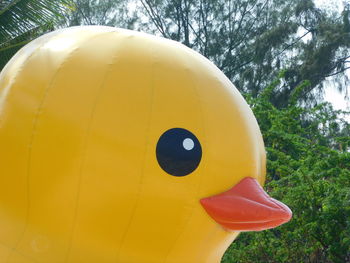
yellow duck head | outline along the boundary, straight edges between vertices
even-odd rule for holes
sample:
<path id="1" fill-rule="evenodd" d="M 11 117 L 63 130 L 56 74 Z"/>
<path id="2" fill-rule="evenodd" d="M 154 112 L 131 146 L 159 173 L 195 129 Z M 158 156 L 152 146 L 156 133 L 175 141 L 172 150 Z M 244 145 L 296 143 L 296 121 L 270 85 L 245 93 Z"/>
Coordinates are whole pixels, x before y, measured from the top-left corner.
<path id="1" fill-rule="evenodd" d="M 21 49 L 6 66 L 0 75 L 0 175 L 0 262 L 42 262 L 187 263 L 218 263 L 225 250 L 240 231 L 262 230 L 276 226 L 290 220 L 291 213 L 288 207 L 269 197 L 261 188 L 265 177 L 265 151 L 258 125 L 249 107 L 230 81 L 207 59 L 177 42 L 131 31 L 106 27 L 88 26 L 59 30 L 41 37 Z"/>

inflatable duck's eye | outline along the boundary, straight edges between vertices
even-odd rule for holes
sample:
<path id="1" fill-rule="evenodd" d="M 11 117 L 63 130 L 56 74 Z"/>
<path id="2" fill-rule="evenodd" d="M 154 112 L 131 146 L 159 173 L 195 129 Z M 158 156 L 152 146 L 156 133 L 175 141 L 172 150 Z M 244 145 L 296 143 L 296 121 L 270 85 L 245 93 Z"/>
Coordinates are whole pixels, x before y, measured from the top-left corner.
<path id="1" fill-rule="evenodd" d="M 201 160 L 202 155 L 202 151 L 201 146 L 196 136 L 189 131 L 185 129 L 179 128 L 174 128 L 168 130 L 162 134 L 158 141 L 156 149 L 156 154 L 158 162 L 161 168 L 166 172 L 171 175 L 176 176 L 185 176 L 193 172 L 198 166 Z"/>

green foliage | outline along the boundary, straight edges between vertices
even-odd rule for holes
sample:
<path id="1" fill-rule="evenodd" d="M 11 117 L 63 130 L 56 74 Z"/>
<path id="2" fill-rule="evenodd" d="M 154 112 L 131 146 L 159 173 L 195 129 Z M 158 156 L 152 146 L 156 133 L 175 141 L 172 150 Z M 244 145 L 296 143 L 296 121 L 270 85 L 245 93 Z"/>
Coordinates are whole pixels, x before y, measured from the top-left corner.
<path id="1" fill-rule="evenodd" d="M 68 27 L 68 26 L 89 25 L 97 25 L 114 26 L 128 28 L 132 28 L 134 23 L 135 23 L 136 19 L 133 13 L 128 11 L 128 5 L 130 1 L 126 0 L 72 0 L 75 5 L 75 11 L 69 14 L 69 15 L 66 19 L 62 21 L 63 26 Z"/>
<path id="2" fill-rule="evenodd" d="M 178 0 L 174 1 L 166 0 L 142 0 L 145 15 L 149 18 L 151 23 L 142 26 L 141 30 L 149 29 L 159 33 L 164 37 L 176 40 L 198 51 L 216 64 L 236 86 L 241 91 L 252 94 L 254 98 L 275 78 L 281 69 L 286 69 L 285 80 L 279 89 L 274 90 L 273 103 L 279 107 L 285 107 L 292 92 L 306 79 L 310 80 L 310 84 L 304 90 L 301 99 L 309 103 L 315 101 L 315 94 L 320 94 L 311 91 L 323 88 L 324 80 L 329 76 L 337 76 L 335 83 L 340 91 L 345 87 L 342 82 L 348 80 L 346 75 L 342 74 L 348 66 L 350 55 L 349 51 L 350 45 L 349 16 L 350 5 L 345 5 L 343 13 L 332 13 L 316 8 L 313 0 L 268 0 Z"/>
<path id="3" fill-rule="evenodd" d="M 333 110 L 330 104 L 324 103 L 311 108 L 304 108 L 297 104 L 297 93 L 289 101 L 289 106 L 278 110 L 270 101 L 274 90 L 283 84 L 281 80 L 277 80 L 267 88 L 256 98 L 248 95 L 247 99 L 257 117 L 265 142 L 267 153 L 267 180 L 266 189 L 273 197 L 286 203 L 293 210 L 293 217 L 290 222 L 275 229 L 260 232 L 248 233 L 241 233 L 237 240 L 230 247 L 223 258 L 222 263 L 247 262 L 330 262 L 341 263 L 350 262 L 350 125 L 340 117 L 342 112 Z M 305 81 L 302 85 L 298 86 L 299 94 L 311 84 Z"/>
<path id="4" fill-rule="evenodd" d="M 44 32 L 50 31 L 53 27 L 53 23 L 57 22 L 59 18 L 62 18 L 64 13 L 72 8 L 72 2 L 69 0 L 57 0 L 53 1 L 49 0 L 2 0 L 0 3 L 0 70 L 15 53 L 20 48 L 36 37 Z"/>

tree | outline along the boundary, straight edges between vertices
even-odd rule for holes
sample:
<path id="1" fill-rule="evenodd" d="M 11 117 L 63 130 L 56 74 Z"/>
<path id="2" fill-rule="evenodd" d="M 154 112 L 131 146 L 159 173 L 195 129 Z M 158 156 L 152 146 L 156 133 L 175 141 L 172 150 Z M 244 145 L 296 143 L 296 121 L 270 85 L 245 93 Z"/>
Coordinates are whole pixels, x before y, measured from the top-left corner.
<path id="1" fill-rule="evenodd" d="M 310 33 L 311 38 L 307 43 L 300 42 L 298 46 L 299 52 L 292 60 L 287 68 L 286 75 L 286 82 L 283 89 L 279 92 L 274 100 L 286 101 L 296 87 L 300 84 L 302 80 L 307 79 L 310 81 L 310 86 L 304 90 L 303 97 L 313 95 L 311 92 L 314 88 L 318 88 L 318 92 L 323 89 L 324 81 L 331 76 L 333 84 L 337 86 L 340 91 L 346 91 L 346 87 L 350 84 L 347 75 L 341 74 L 350 68 L 349 64 L 350 62 L 350 27 L 349 23 L 350 19 L 350 4 L 345 5 L 343 12 L 340 15 L 334 12 L 329 12 L 326 10 L 315 9 L 312 5 L 307 6 L 305 1 L 306 8 L 302 7 L 296 10 L 296 14 L 300 17 L 300 23 L 303 29 Z"/>
<path id="2" fill-rule="evenodd" d="M 303 100 L 312 99 L 312 90 L 323 88 L 322 84 L 326 78 L 333 75 L 346 76 L 339 74 L 346 70 L 349 62 L 350 33 L 349 20 L 349 5 L 346 5 L 343 14 L 330 14 L 324 10 L 317 9 L 312 0 L 298 0 L 294 1 L 280 0 L 178 0 L 174 1 L 164 0 L 141 0 L 145 13 L 153 24 L 153 28 L 164 37 L 179 41 L 188 46 L 195 49 L 215 63 L 233 82 L 240 91 L 247 92 L 256 97 L 282 69 L 287 69 L 284 85 L 274 91 L 273 102 L 280 107 L 286 106 L 289 97 L 300 83 L 305 79 L 310 79 L 310 84 L 304 91 Z"/>
<path id="3" fill-rule="evenodd" d="M 17 50 L 39 35 L 53 28 L 53 23 L 64 16 L 64 13 L 73 8 L 72 2 L 69 0 L 59 0 L 55 1 L 47 0 L 2 0 L 0 3 L 0 71 Z"/>
<path id="4" fill-rule="evenodd" d="M 68 18 L 63 21 L 63 26 L 92 25 L 97 25 L 116 26 L 128 28 L 132 28 L 136 20 L 136 18 L 133 13 L 128 11 L 128 5 L 130 1 L 124 0 L 106 0 L 102 1 L 98 0 L 73 0 L 75 4 L 75 12 L 72 12 Z"/>
<path id="5" fill-rule="evenodd" d="M 315 262 L 339 263 L 350 262 L 350 132 L 350 124 L 341 117 L 342 112 L 333 110 L 330 104 L 324 103 L 312 108 L 304 108 L 296 104 L 297 99 L 310 84 L 309 80 L 298 86 L 297 90 L 289 100 L 288 108 L 278 109 L 269 101 L 274 89 L 281 85 L 281 81 L 277 81 L 256 98 L 247 97 L 259 122 L 265 142 L 268 160 L 267 167 L 267 181 L 266 188 L 270 195 L 287 204 L 293 210 L 293 217 L 290 222 L 278 228 L 256 233 L 241 233 L 237 240 L 230 246 L 223 259 L 222 263 L 277 262 Z"/>

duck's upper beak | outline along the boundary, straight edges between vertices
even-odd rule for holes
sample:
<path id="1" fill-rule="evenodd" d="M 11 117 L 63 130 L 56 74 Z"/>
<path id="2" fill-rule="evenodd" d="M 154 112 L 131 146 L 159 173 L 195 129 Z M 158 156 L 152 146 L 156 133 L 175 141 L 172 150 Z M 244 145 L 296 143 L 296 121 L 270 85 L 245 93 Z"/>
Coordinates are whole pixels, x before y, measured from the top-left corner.
<path id="1" fill-rule="evenodd" d="M 227 229 L 235 231 L 259 231 L 275 227 L 287 222 L 291 219 L 292 213 L 290 209 L 284 204 L 272 198 L 268 195 L 254 178 L 248 177 L 243 179 L 231 189 L 223 193 L 213 196 L 201 199 L 200 202 L 209 215 L 218 223 Z"/>

